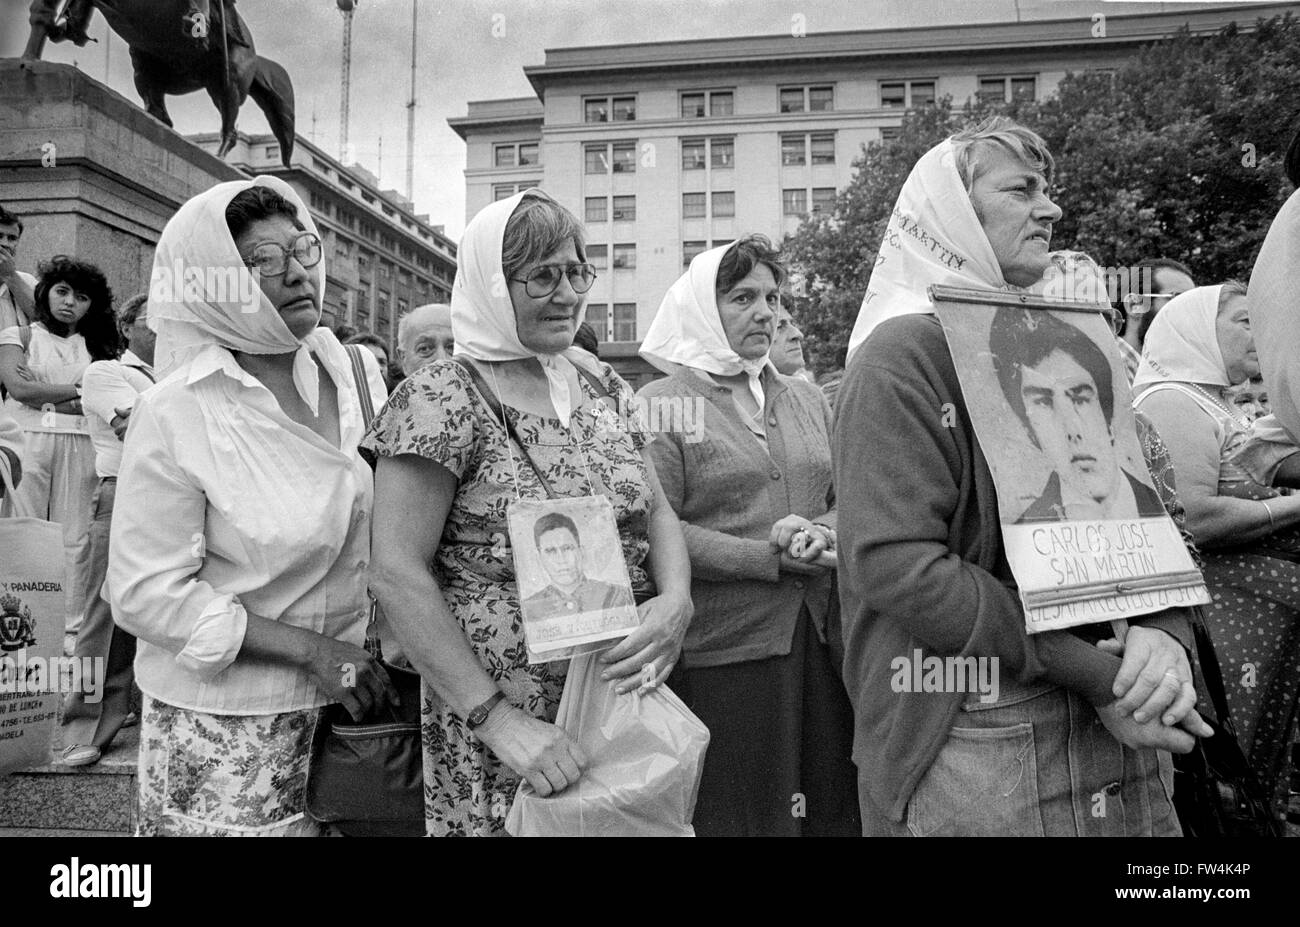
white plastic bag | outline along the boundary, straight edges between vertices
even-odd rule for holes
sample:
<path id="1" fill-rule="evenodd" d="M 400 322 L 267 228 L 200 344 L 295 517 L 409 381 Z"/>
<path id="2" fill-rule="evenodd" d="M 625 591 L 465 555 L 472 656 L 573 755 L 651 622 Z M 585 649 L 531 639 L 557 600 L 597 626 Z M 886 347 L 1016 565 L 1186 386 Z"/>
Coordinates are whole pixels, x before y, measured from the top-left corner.
<path id="1" fill-rule="evenodd" d="M 526 781 L 520 784 L 506 821 L 506 829 L 512 836 L 695 836 L 691 825 L 709 733 L 707 728 L 667 686 L 618 696 L 614 683 L 600 680 L 599 654 L 585 654 L 572 658 L 556 721 L 587 755 L 589 762 L 580 780 L 555 796 L 540 797 Z"/>

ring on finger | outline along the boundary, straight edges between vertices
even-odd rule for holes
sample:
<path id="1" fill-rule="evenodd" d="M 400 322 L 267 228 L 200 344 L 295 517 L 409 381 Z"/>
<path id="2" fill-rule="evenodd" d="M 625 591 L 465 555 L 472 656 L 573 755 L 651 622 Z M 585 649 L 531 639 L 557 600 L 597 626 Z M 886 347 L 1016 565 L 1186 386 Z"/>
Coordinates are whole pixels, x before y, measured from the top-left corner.
<path id="1" fill-rule="evenodd" d="M 1178 674 L 1171 670 L 1164 672 L 1164 677 L 1173 679 L 1177 685 L 1181 686 L 1185 683 Z"/>

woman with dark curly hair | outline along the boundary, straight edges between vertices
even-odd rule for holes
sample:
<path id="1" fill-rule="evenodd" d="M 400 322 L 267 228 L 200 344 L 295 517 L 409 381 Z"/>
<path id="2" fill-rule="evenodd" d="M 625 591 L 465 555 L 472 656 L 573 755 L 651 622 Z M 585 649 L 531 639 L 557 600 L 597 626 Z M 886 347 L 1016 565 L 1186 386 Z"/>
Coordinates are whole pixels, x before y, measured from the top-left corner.
<path id="1" fill-rule="evenodd" d="M 26 516 L 49 520 L 62 525 L 67 573 L 64 587 L 66 630 L 74 633 L 80 625 L 87 589 L 88 565 L 78 555 L 89 526 L 90 500 L 97 484 L 89 426 L 81 408 L 80 385 L 83 372 L 93 360 L 113 360 L 120 354 L 120 339 L 112 310 L 112 292 L 103 273 L 93 264 L 60 254 L 42 266 L 35 292 L 35 320 L 31 326 L 14 326 L 0 332 L 0 379 L 7 391 L 6 408 L 26 434 L 21 487 L 8 496 L 0 513 L 7 516 Z"/>

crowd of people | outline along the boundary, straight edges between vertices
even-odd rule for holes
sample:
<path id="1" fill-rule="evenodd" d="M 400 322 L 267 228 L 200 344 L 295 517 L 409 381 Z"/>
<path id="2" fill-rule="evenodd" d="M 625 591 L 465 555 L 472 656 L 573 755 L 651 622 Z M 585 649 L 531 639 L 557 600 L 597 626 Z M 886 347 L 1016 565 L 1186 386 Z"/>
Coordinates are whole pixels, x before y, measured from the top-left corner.
<path id="1" fill-rule="evenodd" d="M 1062 461 L 1021 523 L 1098 511 L 1087 480 L 1071 479 L 1088 442 L 1134 420 L 1153 489 L 1127 471 L 1118 496 L 1129 518 L 1171 515 L 1202 571 L 1212 604 L 1141 614 L 1122 634 L 1104 623 L 1031 634 L 1004 544 L 996 487 L 928 289 L 935 284 L 1039 295 L 1054 271 L 1096 268 L 1084 254 L 1051 250 L 1053 157 L 1036 133 L 1001 116 L 949 138 L 918 159 L 894 209 L 923 233 L 887 235 L 844 358 L 817 382 L 789 296 L 789 269 L 772 241 L 754 233 L 698 254 L 664 296 L 640 352 L 663 376 L 635 392 L 600 356 L 583 308 L 596 276 L 580 219 L 538 188 L 486 206 L 465 229 L 451 303 L 417 307 L 398 322 L 396 356 L 374 335 L 320 326 L 326 262 L 315 222 L 294 189 L 273 177 L 220 184 L 186 201 L 161 233 L 155 266 L 200 268 L 201 290 L 115 298 L 88 256 L 52 256 L 34 277 L 16 270 L 23 222 L 0 208 L 0 483 L 5 514 L 43 518 L 63 526 L 69 649 L 106 660 L 106 697 L 96 706 L 73 694 L 63 712 L 64 763 L 93 763 L 133 715 L 132 682 L 140 688 L 139 833 L 151 835 L 317 835 L 331 832 L 303 807 L 310 743 L 321 706 L 339 702 L 358 720 L 399 697 L 377 653 L 420 674 L 426 833 L 498 836 L 522 781 L 544 798 L 574 787 L 593 760 L 556 721 L 568 662 L 530 660 L 510 518 L 518 503 L 595 496 L 607 501 L 640 626 L 600 654 L 601 678 L 626 698 L 666 683 L 711 731 L 692 822 L 698 835 L 1179 835 L 1171 759 L 1212 734 L 1192 624 L 1203 620 L 1216 646 L 1236 732 L 1277 818 L 1293 810 L 1300 674 L 1300 449 L 1293 438 L 1253 341 L 1254 294 L 1236 280 L 1198 287 L 1192 269 L 1166 257 L 1141 262 L 1152 284 L 1113 309 L 1114 344 L 1101 349 L 1069 324 L 1027 310 L 991 334 L 1007 344 L 996 375 L 1030 442 Z M 1002 670 L 996 694 L 897 687 L 896 659 L 915 656 L 991 658 Z M 628 409 L 699 408 L 695 428 L 652 427 Z M 1120 418 L 1112 404 L 1111 361 L 1128 375 L 1135 414 Z M 555 514 L 535 532 L 581 550 L 579 527 Z M 548 590 L 558 607 L 578 601 L 579 567 Z M 222 286 L 233 273 L 257 281 L 253 307 Z M 1112 796 L 1121 812 L 1096 815 L 1096 795 Z"/>

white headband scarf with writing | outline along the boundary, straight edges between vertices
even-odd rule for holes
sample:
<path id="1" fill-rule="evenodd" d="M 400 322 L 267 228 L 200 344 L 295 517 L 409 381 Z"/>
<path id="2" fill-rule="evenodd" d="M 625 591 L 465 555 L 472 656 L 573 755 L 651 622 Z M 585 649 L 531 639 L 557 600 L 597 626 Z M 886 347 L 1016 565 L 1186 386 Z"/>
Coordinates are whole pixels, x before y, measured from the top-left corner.
<path id="1" fill-rule="evenodd" d="M 1296 268 L 1300 266 L 1300 189 L 1292 194 L 1274 219 L 1256 260 L 1249 283 L 1250 319 L 1264 383 L 1269 389 L 1272 418 L 1293 444 L 1300 444 L 1300 310 L 1300 288 L 1296 280 Z"/>
<path id="2" fill-rule="evenodd" d="M 1199 286 L 1173 298 L 1157 314 L 1147 333 L 1141 362 L 1133 384 L 1134 395 L 1157 383 L 1173 381 L 1227 386 L 1229 378 L 1218 341 L 1215 326 L 1222 286 Z"/>
<path id="3" fill-rule="evenodd" d="M 258 176 L 252 180 L 221 183 L 185 202 L 165 226 L 155 252 L 147 308 L 147 324 L 157 333 L 156 366 L 162 376 L 191 358 L 201 348 L 214 344 L 235 352 L 264 355 L 294 352 L 293 379 L 297 392 L 314 414 L 318 414 L 319 374 L 308 348 L 293 335 L 275 307 L 261 289 L 257 273 L 244 264 L 226 223 L 225 210 L 235 195 L 256 186 L 269 187 L 292 204 L 305 231 L 319 234 L 307 208 L 289 184 L 271 176 Z M 318 319 L 321 312 L 325 279 L 324 260 L 308 270 L 314 281 Z"/>
<path id="4" fill-rule="evenodd" d="M 863 301 L 850 338 L 848 350 L 850 358 L 879 324 L 897 316 L 934 313 L 926 288 L 935 285 L 1040 293 L 1104 303 L 1105 284 L 1099 268 L 1085 255 L 1074 252 L 1053 252 L 1052 263 L 1043 279 L 1029 288 L 1015 287 L 1004 280 L 998 259 L 976 214 L 956 165 L 956 154 L 951 140 L 944 140 L 920 158 L 905 181 L 885 231 Z"/>
<path id="5" fill-rule="evenodd" d="M 743 358 L 732 349 L 723 327 L 716 299 L 716 279 L 722 258 L 735 242 L 697 254 L 687 270 L 668 290 L 654 319 L 645 336 L 640 352 L 641 356 L 668 374 L 680 365 L 723 376 L 731 376 L 744 372 L 748 377 L 748 387 L 761 411 L 766 405 L 760 375 L 769 362 L 767 354 L 752 360 Z"/>
<path id="6" fill-rule="evenodd" d="M 451 300 L 451 320 L 456 353 L 487 362 L 514 360 L 533 357 L 539 361 L 547 381 L 550 400 L 561 423 L 568 429 L 574 403 L 565 373 L 565 362 L 580 363 L 573 348 L 559 354 L 542 354 L 526 348 L 519 340 L 516 317 L 502 263 L 505 231 L 509 219 L 525 196 L 539 191 L 525 191 L 485 207 L 467 224 L 458 252 L 458 264 Z M 576 324 L 581 324 L 585 315 L 585 300 L 581 306 Z"/>

